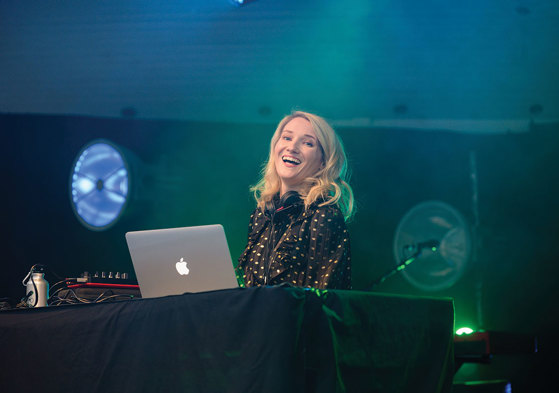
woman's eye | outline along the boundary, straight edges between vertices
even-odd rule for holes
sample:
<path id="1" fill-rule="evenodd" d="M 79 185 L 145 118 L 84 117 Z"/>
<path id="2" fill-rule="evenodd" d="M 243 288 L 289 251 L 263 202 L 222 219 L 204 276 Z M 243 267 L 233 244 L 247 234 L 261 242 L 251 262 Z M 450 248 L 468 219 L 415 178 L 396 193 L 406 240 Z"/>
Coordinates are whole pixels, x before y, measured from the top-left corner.
<path id="1" fill-rule="evenodd" d="M 313 147 L 315 145 L 311 142 L 305 142 L 306 145 L 310 147 Z"/>

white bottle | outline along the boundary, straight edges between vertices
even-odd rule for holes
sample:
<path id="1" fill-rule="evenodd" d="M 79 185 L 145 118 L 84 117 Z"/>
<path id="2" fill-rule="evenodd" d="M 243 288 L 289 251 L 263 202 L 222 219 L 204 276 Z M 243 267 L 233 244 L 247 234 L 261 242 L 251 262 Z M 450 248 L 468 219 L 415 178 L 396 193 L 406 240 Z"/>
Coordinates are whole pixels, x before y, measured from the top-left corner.
<path id="1" fill-rule="evenodd" d="M 47 302 L 49 289 L 49 284 L 44 277 L 44 273 L 40 272 L 35 272 L 33 268 L 28 276 L 29 278 L 26 284 L 26 289 L 27 303 L 29 307 L 43 307 L 47 306 Z"/>

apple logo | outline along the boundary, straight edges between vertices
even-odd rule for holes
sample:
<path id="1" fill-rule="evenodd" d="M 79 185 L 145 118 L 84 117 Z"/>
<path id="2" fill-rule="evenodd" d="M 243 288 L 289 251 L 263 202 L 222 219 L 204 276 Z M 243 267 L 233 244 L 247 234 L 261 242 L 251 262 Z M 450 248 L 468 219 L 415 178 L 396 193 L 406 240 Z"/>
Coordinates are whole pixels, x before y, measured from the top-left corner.
<path id="1" fill-rule="evenodd" d="M 176 263 L 176 269 L 180 275 L 187 275 L 189 274 L 189 270 L 187 266 L 187 262 L 181 257 L 180 261 Z"/>

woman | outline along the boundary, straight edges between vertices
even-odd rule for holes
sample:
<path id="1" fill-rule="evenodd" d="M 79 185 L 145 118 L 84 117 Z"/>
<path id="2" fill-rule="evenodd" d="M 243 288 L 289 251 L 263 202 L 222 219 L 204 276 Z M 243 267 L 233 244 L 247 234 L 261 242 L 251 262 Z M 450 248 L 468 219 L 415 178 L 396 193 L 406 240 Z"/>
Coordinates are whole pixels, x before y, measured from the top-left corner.
<path id="1" fill-rule="evenodd" d="M 351 289 L 350 239 L 345 223 L 353 214 L 353 196 L 351 188 L 346 181 L 347 171 L 346 157 L 341 141 L 325 120 L 313 114 L 297 111 L 281 120 L 272 138 L 269 157 L 261 179 L 252 189 L 257 203 L 257 208 L 251 216 L 247 246 L 240 257 L 237 267 L 237 278 L 242 286 L 276 285 L 284 282 L 295 286 L 325 289 Z"/>

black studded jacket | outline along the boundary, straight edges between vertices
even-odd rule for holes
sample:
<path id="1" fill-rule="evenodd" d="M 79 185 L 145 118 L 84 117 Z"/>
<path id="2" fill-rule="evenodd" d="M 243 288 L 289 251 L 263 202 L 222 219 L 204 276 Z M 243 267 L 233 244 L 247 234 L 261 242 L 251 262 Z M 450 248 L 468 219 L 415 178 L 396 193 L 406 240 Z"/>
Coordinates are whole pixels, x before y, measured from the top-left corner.
<path id="1" fill-rule="evenodd" d="M 329 205 L 320 207 L 316 204 L 312 205 L 305 211 L 303 201 L 299 201 L 273 213 L 264 212 L 258 207 L 251 216 L 249 227 L 248 244 L 240 257 L 236 268 L 237 278 L 241 286 L 247 287 L 288 283 L 294 286 L 324 289 L 351 289 L 351 263 L 349 234 L 342 213 L 336 205 Z"/>

